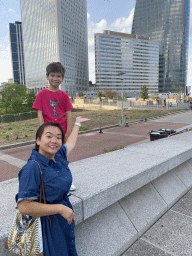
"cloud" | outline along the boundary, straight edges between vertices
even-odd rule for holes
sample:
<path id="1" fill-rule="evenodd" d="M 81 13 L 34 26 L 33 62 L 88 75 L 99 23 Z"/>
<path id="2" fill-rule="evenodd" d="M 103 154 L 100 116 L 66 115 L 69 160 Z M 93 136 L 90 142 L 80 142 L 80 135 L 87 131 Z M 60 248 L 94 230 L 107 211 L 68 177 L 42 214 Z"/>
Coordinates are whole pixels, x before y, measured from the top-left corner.
<path id="1" fill-rule="evenodd" d="M 133 19 L 134 13 L 135 8 L 134 7 L 127 18 L 124 18 L 126 17 L 116 19 L 115 22 L 112 23 L 109 28 L 114 31 L 126 33 L 131 33 Z"/>
<path id="2" fill-rule="evenodd" d="M 89 47 L 94 46 L 94 34 L 97 33 L 102 33 L 104 29 L 105 31 L 107 28 L 107 21 L 103 19 L 98 23 L 95 24 L 95 23 L 91 21 L 90 16 L 91 18 L 90 14 L 87 15 L 88 19 L 88 45 Z"/>
<path id="3" fill-rule="evenodd" d="M 5 50 L 1 51 L 0 52 L 0 60 L 1 58 L 0 65 L 0 83 L 5 82 L 10 78 L 12 78 L 13 74 L 12 76 L 11 58 L 9 49 L 7 49 L 8 47 Z"/>
<path id="4" fill-rule="evenodd" d="M 95 22 L 91 21 L 91 17 L 89 13 L 87 14 L 88 30 L 88 47 L 89 65 L 89 80 L 95 83 L 95 59 L 94 42 L 94 34 L 97 33 L 102 33 L 104 29 L 105 31 L 107 28 L 107 21 L 103 19 L 98 23 L 93 23 Z"/>
<path id="5" fill-rule="evenodd" d="M 1 38 L 0 43 L 0 77 L 0 83 L 5 82 L 10 78 L 12 78 L 12 71 L 11 60 L 10 47 L 9 40 L 9 36 L 8 34 L 3 38 Z"/>
<path id="6" fill-rule="evenodd" d="M 15 10 L 13 9 L 9 9 L 8 12 L 15 12 Z"/>
<path id="7" fill-rule="evenodd" d="M 91 20 L 91 16 L 88 12 L 87 14 L 88 30 L 88 42 L 89 60 L 89 80 L 95 83 L 95 60 L 94 41 L 94 34 L 97 33 L 101 33 L 105 30 L 110 30 L 118 32 L 129 33 L 131 33 L 132 24 L 134 12 L 134 7 L 127 18 L 124 18 L 126 17 L 116 19 L 112 24 L 108 25 L 106 20 L 104 19 L 102 19 L 99 23 L 95 23 Z"/>

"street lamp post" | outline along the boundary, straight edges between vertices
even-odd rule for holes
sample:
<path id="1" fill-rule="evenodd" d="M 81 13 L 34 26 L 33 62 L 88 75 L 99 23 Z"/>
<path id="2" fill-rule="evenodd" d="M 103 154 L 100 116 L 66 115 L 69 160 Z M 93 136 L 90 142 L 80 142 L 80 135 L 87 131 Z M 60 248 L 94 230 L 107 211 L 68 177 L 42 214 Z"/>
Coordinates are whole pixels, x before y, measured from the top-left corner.
<path id="1" fill-rule="evenodd" d="M 117 74 L 120 75 L 122 83 L 121 96 L 121 120 L 119 122 L 120 127 L 121 126 L 125 126 L 125 121 L 123 117 L 123 100 L 124 102 L 123 95 L 123 78 L 122 77 L 125 73 L 124 72 L 121 72 Z"/>

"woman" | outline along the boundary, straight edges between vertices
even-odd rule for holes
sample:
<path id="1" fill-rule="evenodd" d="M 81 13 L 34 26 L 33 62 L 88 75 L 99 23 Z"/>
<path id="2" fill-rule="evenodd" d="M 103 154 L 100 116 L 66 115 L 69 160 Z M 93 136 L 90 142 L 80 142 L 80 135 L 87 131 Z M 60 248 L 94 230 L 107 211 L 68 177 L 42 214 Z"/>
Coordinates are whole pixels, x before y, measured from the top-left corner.
<path id="1" fill-rule="evenodd" d="M 74 223 L 75 219 L 71 204 L 67 196 L 72 182 L 72 176 L 68 166 L 67 156 L 75 146 L 79 129 L 81 123 L 90 120 L 86 118 L 77 117 L 74 127 L 64 146 L 64 134 L 61 126 L 57 123 L 46 123 L 39 127 L 36 134 L 36 145 L 26 165 L 21 170 L 19 174 L 19 191 L 16 196 L 16 200 L 19 210 L 22 215 L 37 216 L 41 217 L 43 240 L 43 250 L 45 256 L 76 256 L 77 254 L 75 246 Z M 39 187 L 41 183 L 40 170 L 36 162 L 39 163 L 43 172 L 43 180 L 46 200 L 46 204 L 39 203 L 40 191 Z"/>

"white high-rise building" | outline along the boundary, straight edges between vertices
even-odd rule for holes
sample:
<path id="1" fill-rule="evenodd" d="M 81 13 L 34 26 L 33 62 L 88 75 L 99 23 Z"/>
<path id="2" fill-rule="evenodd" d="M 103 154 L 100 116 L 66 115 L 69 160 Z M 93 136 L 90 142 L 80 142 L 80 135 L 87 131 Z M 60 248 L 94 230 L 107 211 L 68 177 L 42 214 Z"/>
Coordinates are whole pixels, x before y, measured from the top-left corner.
<path id="1" fill-rule="evenodd" d="M 61 86 L 62 90 L 75 94 L 80 88 L 83 91 L 88 89 L 88 54 L 87 31 L 87 7 L 86 0 L 21 0 L 21 11 L 23 34 L 24 53 L 25 63 L 25 75 L 27 87 L 37 92 L 42 89 L 47 87 L 48 83 L 46 77 L 46 67 L 50 62 L 58 61 L 62 63 L 66 70 L 65 78 Z"/>
<path id="2" fill-rule="evenodd" d="M 150 94 L 158 91 L 158 82 L 159 60 L 159 44 L 149 40 L 149 38 L 140 36 L 117 32 L 113 31 L 106 30 L 102 33 L 95 33 L 95 65 L 96 83 L 100 90 L 110 89 L 118 92 L 123 90 L 125 96 L 134 97 L 140 97 L 140 91 L 142 86 L 146 85 Z"/>

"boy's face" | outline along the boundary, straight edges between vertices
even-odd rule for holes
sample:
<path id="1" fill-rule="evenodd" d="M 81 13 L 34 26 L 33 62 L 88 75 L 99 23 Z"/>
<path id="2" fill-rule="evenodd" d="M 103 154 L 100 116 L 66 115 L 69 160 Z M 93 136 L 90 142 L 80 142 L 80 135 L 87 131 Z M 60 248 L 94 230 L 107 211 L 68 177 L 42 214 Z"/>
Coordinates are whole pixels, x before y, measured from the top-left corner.
<path id="1" fill-rule="evenodd" d="M 49 86 L 52 88 L 59 88 L 59 85 L 62 83 L 63 79 L 62 74 L 59 72 L 50 72 L 48 76 L 47 75 L 47 79 L 49 82 Z"/>

